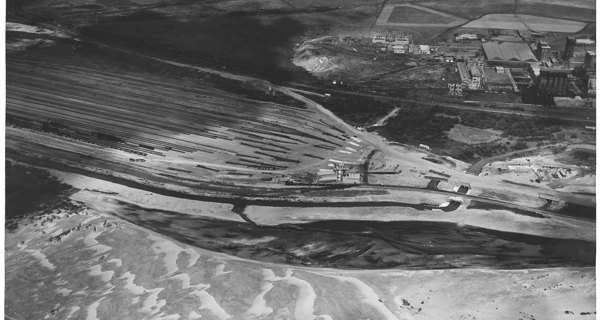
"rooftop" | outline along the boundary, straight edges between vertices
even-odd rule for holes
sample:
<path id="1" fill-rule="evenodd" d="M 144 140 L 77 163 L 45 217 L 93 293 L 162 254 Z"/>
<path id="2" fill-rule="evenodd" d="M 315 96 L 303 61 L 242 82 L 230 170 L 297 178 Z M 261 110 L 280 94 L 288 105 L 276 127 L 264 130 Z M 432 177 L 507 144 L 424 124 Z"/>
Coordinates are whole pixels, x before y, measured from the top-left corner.
<path id="1" fill-rule="evenodd" d="M 522 42 L 505 42 L 501 43 L 495 42 L 487 42 L 483 44 L 483 48 L 486 56 L 488 60 L 522 61 L 525 62 L 533 62 L 537 61 L 533 53 L 528 45 Z"/>

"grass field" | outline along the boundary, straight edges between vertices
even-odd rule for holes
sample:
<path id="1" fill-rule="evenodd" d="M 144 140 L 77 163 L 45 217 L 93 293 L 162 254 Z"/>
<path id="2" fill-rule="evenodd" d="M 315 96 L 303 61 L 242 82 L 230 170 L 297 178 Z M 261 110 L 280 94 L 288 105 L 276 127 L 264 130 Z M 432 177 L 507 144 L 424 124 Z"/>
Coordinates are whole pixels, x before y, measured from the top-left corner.
<path id="1" fill-rule="evenodd" d="M 479 19 L 471 21 L 462 27 L 467 28 L 498 29 L 530 30 L 540 32 L 552 32 L 575 33 L 583 29 L 586 25 L 586 23 L 582 22 L 536 16 L 521 14 L 517 16 L 510 14 L 487 14 Z"/>
<path id="2" fill-rule="evenodd" d="M 486 14 L 499 13 L 512 13 L 514 9 L 514 1 L 510 0 L 449 0 L 447 1 L 423 2 L 419 5 L 469 19 L 476 19 Z M 580 21 L 588 21 L 595 20 L 595 10 L 579 6 L 573 6 L 565 2 L 557 3 L 547 3 L 528 1 L 518 1 L 517 14 L 526 14 L 535 15 L 553 18 Z"/>
<path id="3" fill-rule="evenodd" d="M 565 5 L 533 3 L 519 3 L 517 10 L 517 14 L 525 14 L 534 15 L 551 18 L 562 19 L 577 21 L 585 21 L 583 22 L 595 21 L 596 11 L 592 9 L 586 8 L 574 7 L 569 5 Z"/>
<path id="4" fill-rule="evenodd" d="M 427 22 L 444 24 L 449 23 L 455 20 L 455 19 L 449 17 L 443 16 L 416 8 L 405 6 L 396 6 L 393 10 L 387 21 L 389 23 L 425 23 Z"/>
<path id="5" fill-rule="evenodd" d="M 500 131 L 495 132 L 491 130 L 487 129 L 480 129 L 462 125 L 457 123 L 448 133 L 448 138 L 452 140 L 460 142 L 468 145 L 472 145 L 484 143 L 489 143 L 495 141 L 499 139 L 502 132 Z"/>
<path id="6" fill-rule="evenodd" d="M 485 14 L 499 12 L 510 12 L 513 7 L 513 0 L 447 0 L 449 1 L 420 2 L 419 5 L 425 7 L 433 9 L 469 19 L 475 19 Z"/>
<path id="7" fill-rule="evenodd" d="M 419 6 L 412 4 L 386 4 L 382 9 L 379 14 L 376 21 L 376 25 L 380 27 L 418 27 L 437 28 L 457 26 L 465 22 L 462 18 L 428 8 Z"/>

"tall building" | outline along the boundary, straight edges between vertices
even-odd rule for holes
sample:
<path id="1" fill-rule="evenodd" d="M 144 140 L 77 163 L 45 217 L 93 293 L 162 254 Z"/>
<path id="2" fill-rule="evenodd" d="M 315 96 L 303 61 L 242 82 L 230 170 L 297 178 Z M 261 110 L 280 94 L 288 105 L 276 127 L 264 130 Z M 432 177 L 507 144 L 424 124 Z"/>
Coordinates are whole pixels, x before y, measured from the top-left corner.
<path id="1" fill-rule="evenodd" d="M 596 93 L 596 81 L 595 74 L 593 74 L 588 77 L 586 86 L 587 92 L 587 93 L 591 95 L 595 95 Z"/>
<path id="2" fill-rule="evenodd" d="M 550 47 L 547 42 L 541 41 L 537 42 L 537 46 L 535 54 L 537 59 L 540 60 L 549 60 L 550 58 Z"/>
<path id="3" fill-rule="evenodd" d="M 584 67 L 587 73 L 588 72 L 595 72 L 596 68 L 596 55 L 595 51 L 586 51 L 586 53 L 584 63 Z"/>
<path id="4" fill-rule="evenodd" d="M 584 67 L 586 71 L 586 85 L 587 93 L 591 95 L 596 95 L 596 55 L 595 51 L 587 51 L 584 62 Z"/>
<path id="5" fill-rule="evenodd" d="M 567 37 L 566 39 L 566 43 L 564 53 L 564 57 L 565 59 L 569 59 L 573 57 L 576 45 L 576 39 L 573 37 Z"/>
<path id="6" fill-rule="evenodd" d="M 564 57 L 568 62 L 571 68 L 583 65 L 585 56 L 587 51 L 591 51 L 595 50 L 595 40 L 590 38 L 583 38 L 567 37 L 566 41 L 567 40 L 565 48 Z"/>

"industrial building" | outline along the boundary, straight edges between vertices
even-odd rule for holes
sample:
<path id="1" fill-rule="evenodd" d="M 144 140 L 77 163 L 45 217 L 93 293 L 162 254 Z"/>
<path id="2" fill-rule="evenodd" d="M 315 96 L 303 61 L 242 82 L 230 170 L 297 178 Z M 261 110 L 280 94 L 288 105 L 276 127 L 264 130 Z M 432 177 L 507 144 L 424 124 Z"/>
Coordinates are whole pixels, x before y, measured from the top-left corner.
<path id="1" fill-rule="evenodd" d="M 535 85 L 537 91 L 546 93 L 553 96 L 563 96 L 567 95 L 567 87 L 569 82 L 569 78 L 570 70 L 542 69 L 539 76 L 536 78 Z"/>
<path id="2" fill-rule="evenodd" d="M 584 61 L 584 67 L 587 73 L 588 72 L 595 72 L 596 70 L 596 55 L 595 51 L 586 51 L 586 53 Z"/>
<path id="3" fill-rule="evenodd" d="M 431 49 L 429 45 L 420 45 L 416 46 L 413 46 L 413 52 L 414 54 L 427 55 L 431 54 Z"/>
<path id="4" fill-rule="evenodd" d="M 568 60 L 576 56 L 577 51 L 582 52 L 589 50 L 594 50 L 595 46 L 595 40 L 588 38 L 583 38 L 567 37 L 565 47 L 564 54 L 564 58 Z"/>
<path id="5" fill-rule="evenodd" d="M 584 65 L 586 56 L 588 51 L 595 51 L 595 40 L 587 38 L 581 38 L 567 37 L 564 53 L 564 59 L 568 62 L 567 66 L 572 69 L 573 68 Z"/>
<path id="6" fill-rule="evenodd" d="M 510 69 L 499 67 L 494 68 L 484 68 L 486 82 L 485 83 L 486 91 L 496 93 L 505 92 L 509 92 L 518 91 L 517 86 L 510 73 Z"/>
<path id="7" fill-rule="evenodd" d="M 396 36 L 395 36 L 392 42 L 393 45 L 408 45 L 411 43 L 411 39 L 409 36 L 405 35 L 398 35 Z"/>
<path id="8" fill-rule="evenodd" d="M 460 62 L 458 61 L 466 62 L 474 60 L 479 56 L 479 50 L 466 50 L 452 51 L 448 51 L 449 47 L 435 47 L 432 49 L 436 49 L 436 53 L 434 58 L 435 58 L 441 62 Z"/>
<path id="9" fill-rule="evenodd" d="M 505 42 L 501 43 L 497 42 L 487 42 L 482 45 L 487 60 L 498 61 L 530 62 L 538 62 L 530 47 L 526 43 L 522 42 Z"/>
<path id="10" fill-rule="evenodd" d="M 479 38 L 476 34 L 468 33 L 462 33 L 464 34 L 459 34 L 455 35 L 455 41 L 474 40 L 478 40 Z"/>
<path id="11" fill-rule="evenodd" d="M 468 89 L 473 90 L 483 90 L 485 79 L 485 73 L 481 62 L 470 63 L 472 62 L 458 62 L 457 66 L 461 81 Z"/>
<path id="12" fill-rule="evenodd" d="M 409 50 L 412 40 L 410 35 L 403 33 L 394 35 L 392 34 L 383 35 L 381 34 L 376 34 L 372 36 L 372 44 L 384 44 L 381 48 L 382 51 L 386 51 L 401 54 L 409 53 L 411 51 Z"/>
<path id="13" fill-rule="evenodd" d="M 448 94 L 452 96 L 463 96 L 463 85 L 461 84 L 452 83 L 448 83 L 448 87 L 449 91 Z"/>
<path id="14" fill-rule="evenodd" d="M 377 34 L 372 37 L 372 43 L 375 44 L 380 43 L 382 44 L 387 42 L 386 37 L 383 35 L 381 35 Z"/>
<path id="15" fill-rule="evenodd" d="M 596 79 L 594 74 L 593 78 L 591 75 L 588 79 L 586 85 L 587 89 L 587 93 L 591 95 L 595 95 L 596 93 Z"/>
<path id="16" fill-rule="evenodd" d="M 533 84 L 533 80 L 528 69 L 524 68 L 509 68 L 511 76 L 517 87 L 518 92 L 519 91 L 524 89 L 528 87 Z"/>
<path id="17" fill-rule="evenodd" d="M 406 54 L 408 51 L 408 45 L 391 45 L 390 47 L 390 51 L 397 54 Z"/>
<path id="18" fill-rule="evenodd" d="M 535 55 L 538 60 L 550 60 L 550 53 L 551 49 L 547 42 L 543 41 L 540 41 L 537 43 Z"/>

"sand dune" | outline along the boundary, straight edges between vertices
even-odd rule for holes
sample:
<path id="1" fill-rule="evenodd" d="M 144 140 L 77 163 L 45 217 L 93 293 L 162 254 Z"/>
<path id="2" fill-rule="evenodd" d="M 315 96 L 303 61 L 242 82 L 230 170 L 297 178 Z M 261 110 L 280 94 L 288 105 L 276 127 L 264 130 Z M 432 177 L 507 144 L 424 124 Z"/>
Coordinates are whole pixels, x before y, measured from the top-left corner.
<path id="1" fill-rule="evenodd" d="M 31 249 L 27 250 L 24 250 L 28 253 L 39 260 L 39 261 L 42 266 L 51 270 L 55 270 L 56 266 L 50 262 L 45 254 L 40 251 L 42 250 L 36 250 Z"/>
<path id="2" fill-rule="evenodd" d="M 568 311 L 573 312 L 572 319 L 585 319 L 595 312 L 595 268 L 563 268 L 502 271 L 473 269 L 441 270 L 372 270 L 356 271 L 287 266 L 247 260 L 196 248 L 111 216 L 91 219 L 98 212 L 88 209 L 87 214 L 63 215 L 56 219 L 53 227 L 71 231 L 70 235 L 57 242 L 46 242 L 48 235 L 41 232 L 46 226 L 31 223 L 7 235 L 7 252 L 12 253 L 6 264 L 9 313 L 31 319 L 42 319 L 54 308 L 58 319 L 117 319 L 123 317 L 122 310 L 131 310 L 127 316 L 131 319 L 363 319 L 468 319 L 473 316 L 484 319 L 515 319 L 526 314 L 541 319 L 559 319 Z M 14 289 L 43 283 L 52 284 L 36 287 L 36 298 L 26 307 L 17 302 L 32 298 L 30 292 Z M 86 250 L 95 257 L 82 263 L 72 250 Z M 78 230 L 72 228 L 85 221 L 89 223 Z M 23 239 L 29 239 L 26 249 L 21 250 Z M 30 275 L 28 279 L 21 277 L 22 272 Z"/>

